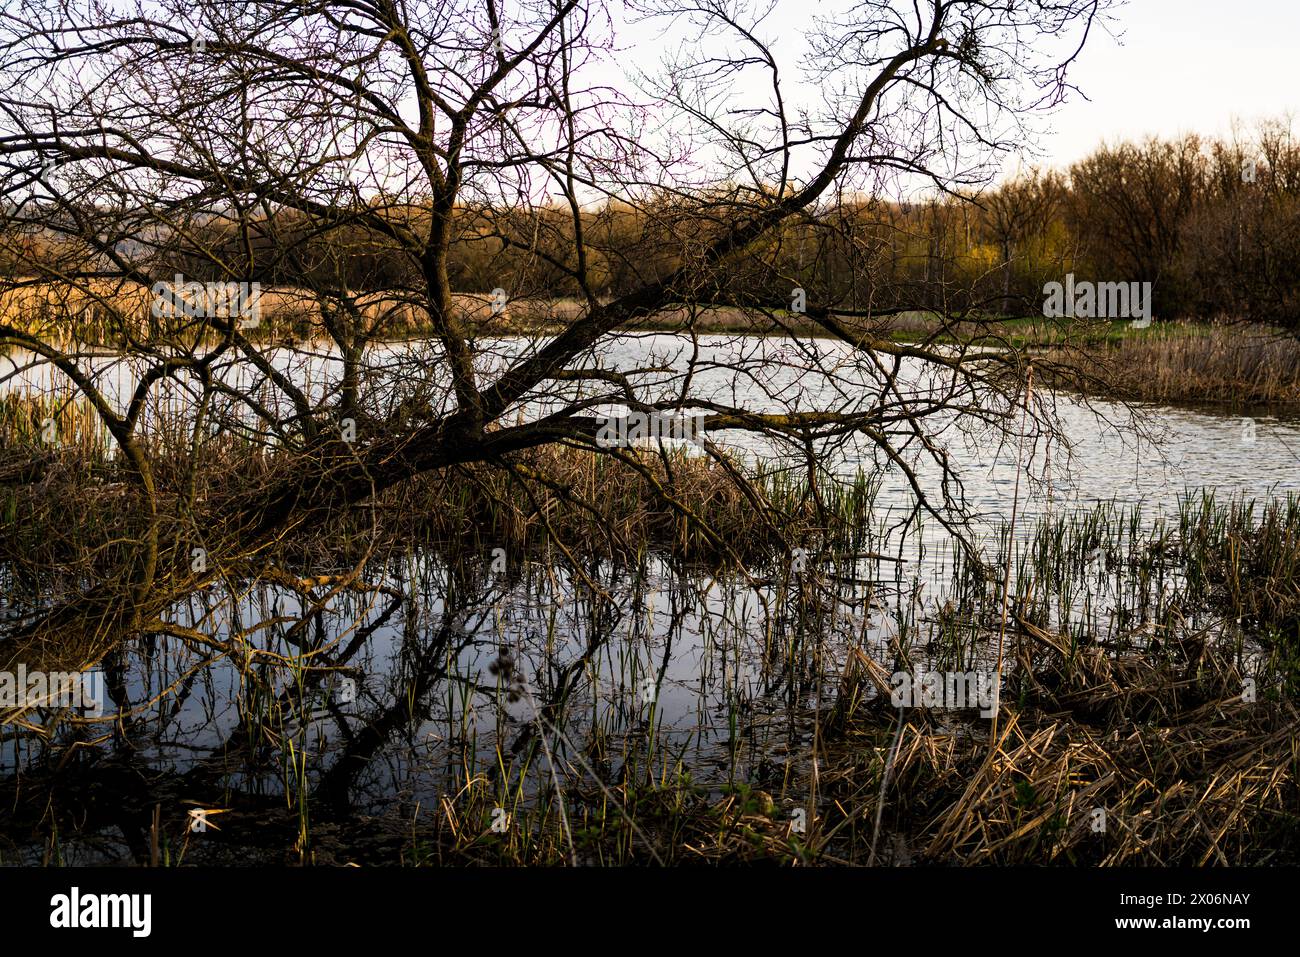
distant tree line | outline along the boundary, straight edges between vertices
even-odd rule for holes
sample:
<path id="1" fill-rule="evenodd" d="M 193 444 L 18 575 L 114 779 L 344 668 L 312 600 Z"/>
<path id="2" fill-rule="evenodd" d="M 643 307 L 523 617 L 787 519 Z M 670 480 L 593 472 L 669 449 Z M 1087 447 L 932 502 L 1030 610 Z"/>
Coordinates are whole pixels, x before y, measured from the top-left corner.
<path id="1" fill-rule="evenodd" d="M 1287 121 L 1262 122 L 1248 137 L 1157 139 L 1103 146 L 1065 172 L 1032 170 L 977 194 L 951 193 L 917 202 L 861 197 L 806 211 L 763 240 L 741 268 L 706 278 L 694 301 L 790 308 L 799 294 L 809 303 L 838 310 L 870 312 L 928 308 L 1013 316 L 1039 313 L 1044 284 L 1067 273 L 1101 282 L 1151 282 L 1157 318 L 1249 319 L 1300 329 L 1300 146 Z M 574 214 L 567 205 L 526 202 L 515 208 L 485 204 L 457 206 L 448 256 L 448 277 L 454 292 L 503 292 L 511 299 L 577 297 L 575 249 L 582 248 L 586 271 L 603 297 L 617 297 L 674 273 L 736 224 L 708 211 L 733 209 L 754 197 L 727 186 L 714 204 L 660 190 L 634 201 L 608 200 Z M 237 278 L 271 285 L 352 292 L 418 289 L 424 272 L 402 243 L 355 221 L 378 208 L 393 226 L 417 232 L 430 228 L 427 207 L 418 200 L 355 196 L 353 208 L 340 204 L 329 223 L 287 209 L 258 218 L 207 213 L 158 243 L 157 260 L 146 263 L 153 274 L 212 280 Z M 0 270 L 11 276 L 35 256 L 75 263 L 82 253 L 48 232 L 37 235 L 10 232 L 0 244 Z M 148 260 L 153 252 L 138 244 L 123 254 Z M 54 223 L 67 212 L 52 212 L 43 222 Z"/>

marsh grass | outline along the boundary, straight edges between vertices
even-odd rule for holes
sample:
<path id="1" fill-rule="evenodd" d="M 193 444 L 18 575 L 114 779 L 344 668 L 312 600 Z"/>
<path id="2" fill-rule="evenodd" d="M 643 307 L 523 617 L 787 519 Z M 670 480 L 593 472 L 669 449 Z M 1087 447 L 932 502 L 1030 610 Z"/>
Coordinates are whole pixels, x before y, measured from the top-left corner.
<path id="1" fill-rule="evenodd" d="M 367 553 L 374 573 L 404 555 L 421 555 L 382 591 L 357 588 L 320 607 L 350 627 L 337 631 L 319 614 L 269 629 L 286 651 L 232 643 L 205 649 L 241 664 L 240 730 L 215 761 L 188 773 L 162 773 L 150 788 L 88 760 L 54 774 L 64 752 L 51 739 L 33 746 L 56 764 L 26 770 L 5 834 L 39 833 L 46 860 L 65 860 L 82 832 L 109 826 L 76 790 L 96 780 L 147 822 L 163 797 L 168 811 L 133 839 L 136 859 L 175 863 L 273 856 L 297 864 L 357 861 L 445 864 L 903 863 L 1256 864 L 1294 862 L 1298 819 L 1295 698 L 1300 682 L 1300 501 L 1184 496 L 1169 516 L 1111 504 L 1047 516 L 1023 530 L 994 529 L 988 556 L 953 550 L 941 599 L 923 606 L 900 594 L 891 611 L 883 603 L 874 483 L 864 477 L 813 489 L 792 472 L 752 472 L 758 503 L 738 492 L 724 463 L 685 454 L 638 450 L 622 461 L 555 446 L 512 461 L 513 468 L 437 472 L 380 495 L 363 521 L 345 515 L 280 545 L 275 559 L 311 578 L 295 585 L 308 605 L 330 590 L 330 572 Z M 601 590 L 648 591 L 654 561 L 679 577 L 763 594 L 763 613 L 704 636 L 710 647 L 741 641 L 758 651 L 763 691 L 732 686 L 721 704 L 724 735 L 708 766 L 665 727 L 663 710 L 635 690 L 662 676 L 633 644 L 595 640 L 579 659 L 536 675 L 537 720 L 506 719 L 518 686 L 499 673 L 494 690 L 456 656 L 453 634 L 421 630 L 432 587 L 473 596 L 503 577 L 490 571 L 494 546 L 511 556 L 504 584 L 549 596 L 563 578 L 592 620 L 601 621 Z M 61 397 L 0 401 L 0 439 L 13 481 L 0 484 L 0 573 L 8 607 L 29 607 L 116 572 L 115 542 L 141 518 L 109 446 L 86 427 L 87 411 Z M 442 700 L 450 774 L 435 805 L 397 802 L 378 814 L 343 813 L 326 799 L 329 774 L 309 719 L 330 668 L 311 663 L 340 642 L 364 641 L 378 608 L 405 608 L 404 635 L 435 668 L 394 677 L 387 729 L 415 720 L 426 695 Z M 899 710 L 888 705 L 889 674 L 921 665 L 958 671 L 989 665 L 1006 601 L 1006 664 L 998 738 L 976 714 Z M 293 461 L 235 437 L 205 451 L 197 495 L 241 495 Z M 203 843 L 188 838 L 183 810 L 196 794 L 226 812 Z M 185 488 L 187 461 L 161 459 L 160 486 L 175 497 Z M 867 638 L 862 616 L 845 630 L 843 608 L 860 608 L 887 632 L 882 643 Z M 494 727 L 469 719 L 469 703 L 490 693 Z M 497 615 L 473 639 L 509 646 Z M 69 441 L 50 449 L 38 426 L 52 417 Z M 194 596 L 201 615 L 223 606 L 218 591 Z M 75 797 L 51 818 L 47 787 Z M 563 638 L 555 618 L 537 641 L 550 650 Z M 600 707 L 577 690 L 600 682 L 609 696 Z M 276 597 L 254 619 L 277 622 Z M 225 588 L 251 589 L 235 567 Z M 807 549 L 807 567 L 795 570 L 793 548 Z M 16 475 L 39 467 L 37 483 Z"/>
<path id="2" fill-rule="evenodd" d="M 820 729 L 817 808 L 806 829 L 796 829 L 794 813 L 813 786 L 809 746 L 782 761 L 746 761 L 734 750 L 727 781 L 700 778 L 681 753 L 657 744 L 655 734 L 593 728 L 589 752 L 623 771 L 603 787 L 574 781 L 563 796 L 583 863 L 864 863 L 873 855 L 873 817 L 881 811 L 886 834 L 878 861 L 893 864 L 1294 864 L 1300 795 L 1296 781 L 1295 635 L 1285 631 L 1290 605 L 1260 602 L 1259 594 L 1288 594 L 1300 510 L 1293 499 L 1255 510 L 1247 503 L 1186 496 L 1173 517 L 1153 520 L 1113 505 L 1045 518 L 1026 537 L 996 539 L 1014 551 L 1007 684 L 999 735 L 991 741 L 989 723 L 972 715 L 898 711 L 887 705 L 889 663 L 858 651 L 848 657 L 828 707 L 809 715 Z M 551 793 L 525 800 L 528 761 L 521 759 L 493 782 L 470 779 L 429 818 L 405 859 L 412 863 L 562 864 L 568 858 Z M 919 663 L 963 669 L 988 661 L 1001 612 L 1000 561 L 957 565 L 949 599 L 896 647 L 901 669 Z M 495 835 L 490 822 L 495 808 L 506 808 L 521 830 Z M 896 754 L 882 795 L 882 775 L 894 736 Z M 1255 586 L 1227 588 L 1249 569 Z"/>
<path id="3" fill-rule="evenodd" d="M 1175 325 L 1153 327 L 1146 334 L 1127 337 L 1118 342 L 1082 350 L 1048 351 L 1048 358 L 1076 367 L 1077 374 L 1049 376 L 1047 384 L 1077 388 L 1080 378 L 1087 379 L 1085 390 L 1093 394 L 1137 401 L 1212 405 L 1237 409 L 1259 406 L 1287 407 L 1300 403 L 1300 341 L 1256 326 L 1232 325 L 1186 327 Z"/>

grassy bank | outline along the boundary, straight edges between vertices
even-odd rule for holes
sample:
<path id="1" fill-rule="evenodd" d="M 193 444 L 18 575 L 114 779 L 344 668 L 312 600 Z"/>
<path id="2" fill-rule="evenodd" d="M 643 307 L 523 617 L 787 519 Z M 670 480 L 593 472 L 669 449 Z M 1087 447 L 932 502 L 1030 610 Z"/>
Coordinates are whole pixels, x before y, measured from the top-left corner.
<path id="1" fill-rule="evenodd" d="M 846 485 L 828 482 L 814 495 L 798 475 L 765 467 L 747 473 L 736 457 L 688 455 L 681 449 L 626 448 L 604 453 L 557 444 L 526 451 L 494 465 L 473 465 L 429 472 L 375 497 L 366 509 L 337 516 L 327 534 L 300 534 L 280 543 L 278 556 L 295 564 L 351 562 L 363 551 L 419 545 L 442 552 L 483 553 L 498 547 L 518 554 L 560 549 L 628 561 L 654 550 L 679 561 L 729 567 L 783 560 L 798 546 L 812 554 L 861 552 L 871 546 L 868 520 L 875 488 L 864 476 Z M 30 567 L 77 568 L 96 575 L 112 575 L 121 550 L 102 547 L 117 522 L 129 527 L 147 520 L 112 441 L 86 403 L 69 395 L 25 398 L 14 395 L 0 397 L 0 546 L 0 557 Z M 244 561 L 236 552 L 221 552 L 221 529 L 204 518 L 225 503 L 251 497 L 278 477 L 299 473 L 297 458 L 231 435 L 212 439 L 197 456 L 164 453 L 169 444 L 160 436 L 155 469 L 164 540 L 209 548 L 213 561 Z"/>
<path id="2" fill-rule="evenodd" d="M 1048 376 L 1047 383 L 1072 387 L 1101 397 L 1160 403 L 1187 403 L 1239 409 L 1257 406 L 1300 408 L 1300 340 L 1272 335 L 1266 330 L 1245 326 L 1156 328 L 1154 334 L 1127 338 L 1121 342 L 1067 351 L 1057 348 L 1047 350 L 1049 359 L 1074 365 L 1080 372 L 1068 382 Z"/>
<path id="3" fill-rule="evenodd" d="M 1040 383 L 1107 399 L 1214 406 L 1235 410 L 1253 407 L 1300 408 L 1300 341 L 1259 325 L 1162 322 L 1140 329 L 1125 321 L 1067 321 L 1030 317 L 974 316 L 944 320 L 935 313 L 916 311 L 872 318 L 840 317 L 849 334 L 923 346 L 966 346 L 1022 350 L 1042 356 Z M 150 317 L 151 292 L 140 285 L 102 282 L 81 287 L 25 286 L 0 293 L 0 319 L 49 342 L 113 348 L 122 341 L 122 317 L 141 317 L 131 323 L 133 334 L 165 339 L 177 330 Z M 687 332 L 704 335 L 775 335 L 826 336 L 826 330 L 805 316 L 782 311 L 681 305 L 638 320 L 624 332 Z M 573 299 L 514 299 L 499 307 L 488 295 L 466 293 L 455 296 L 455 319 L 473 336 L 528 336 L 553 334 L 581 316 L 586 306 Z M 324 340 L 320 302 L 309 290 L 278 288 L 262 291 L 257 324 L 241 330 L 251 341 L 269 344 Z M 434 332 L 427 316 L 415 305 L 379 292 L 358 299 L 359 315 L 378 330 L 377 341 L 427 338 Z"/>

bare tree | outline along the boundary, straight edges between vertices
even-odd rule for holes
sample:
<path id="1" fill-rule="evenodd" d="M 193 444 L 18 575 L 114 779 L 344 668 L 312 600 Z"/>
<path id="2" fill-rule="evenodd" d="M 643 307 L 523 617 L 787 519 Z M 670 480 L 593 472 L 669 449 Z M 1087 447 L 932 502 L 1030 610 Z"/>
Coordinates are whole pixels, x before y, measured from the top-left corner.
<path id="1" fill-rule="evenodd" d="M 1180 308 L 1179 290 L 1170 272 L 1181 243 L 1181 226 L 1203 193 L 1207 170 L 1199 139 L 1193 135 L 1174 142 L 1150 139 L 1141 144 L 1126 143 L 1097 151 L 1070 169 L 1075 231 L 1092 266 L 1102 278 L 1114 276 L 1153 282 L 1157 312 L 1167 316 Z"/>
<path id="2" fill-rule="evenodd" d="M 1105 10 L 1106 0 L 861 2 L 808 24 L 809 51 L 796 83 L 768 40 L 767 9 L 735 0 L 648 0 L 622 12 L 674 28 L 683 43 L 631 93 L 611 88 L 609 69 L 620 58 L 608 8 L 588 0 L 532 0 L 506 8 L 491 0 L 327 0 L 106 2 L 18 1 L 0 13 L 0 167 L 13 272 L 5 294 L 37 296 L 46 312 L 0 325 L 0 344 L 38 356 L 92 406 L 128 467 L 139 512 L 120 571 L 9 627 L 3 661 L 49 653 L 91 662 L 127 632 L 156 629 L 170 601 L 219 575 L 251 574 L 271 545 L 422 473 L 474 462 L 509 466 L 520 451 L 563 441 L 636 462 L 596 443 L 603 407 L 700 412 L 708 435 L 731 429 L 807 451 L 858 439 L 913 486 L 918 507 L 951 522 L 963 504 L 943 436 L 954 429 L 1014 430 L 1021 355 L 891 341 L 875 304 L 827 285 L 806 301 L 806 319 L 838 344 L 829 348 L 796 336 L 779 355 L 682 339 L 674 364 L 657 357 L 637 376 L 601 361 L 611 336 L 663 313 L 728 305 L 773 328 L 786 324 L 799 282 L 780 273 L 782 230 L 834 231 L 836 209 L 917 181 L 948 193 L 984 182 L 1027 133 L 1023 122 L 1067 93 L 1069 68 Z M 274 283 L 282 309 L 298 308 L 328 349 L 310 361 L 234 316 L 177 314 L 146 323 L 151 291 L 177 274 L 214 281 Z M 496 300 L 531 296 L 562 276 L 577 305 L 551 317 L 559 331 L 508 349 L 482 332 Z M 255 478 L 230 477 L 199 495 L 177 465 L 234 431 L 265 443 L 274 466 Z M 606 217 L 635 210 L 657 254 L 619 263 L 623 292 L 606 295 L 619 251 L 589 217 L 603 203 Z M 483 248 L 512 266 L 479 298 L 457 295 L 457 249 Z M 71 322 L 88 322 L 131 370 L 125 395 L 114 394 L 92 349 L 65 340 Z M 186 397 L 189 429 L 163 442 L 146 413 L 164 383 Z M 409 362 L 378 346 L 408 322 L 428 330 L 431 346 Z M 789 286 L 775 302 L 730 282 L 750 268 Z M 938 277 L 915 301 L 968 309 L 958 290 Z M 827 375 L 815 394 L 770 378 L 774 367 Z M 201 531 L 216 561 L 194 571 L 187 529 Z M 706 384 L 710 368 L 754 386 L 747 394 Z M 394 388 L 419 397 L 419 416 L 390 402 Z M 387 264 L 381 276 L 355 272 L 363 253 Z"/>
<path id="3" fill-rule="evenodd" d="M 1043 174 L 1036 170 L 1004 184 L 984 199 L 990 230 L 999 247 L 1002 260 L 1002 275 L 1003 311 L 1010 311 L 1012 307 L 1011 289 L 1013 266 L 1020 244 L 1027 242 L 1033 236 L 1040 236 L 1045 233 L 1060 211 L 1066 199 L 1064 185 L 1059 176 L 1050 172 Z"/>

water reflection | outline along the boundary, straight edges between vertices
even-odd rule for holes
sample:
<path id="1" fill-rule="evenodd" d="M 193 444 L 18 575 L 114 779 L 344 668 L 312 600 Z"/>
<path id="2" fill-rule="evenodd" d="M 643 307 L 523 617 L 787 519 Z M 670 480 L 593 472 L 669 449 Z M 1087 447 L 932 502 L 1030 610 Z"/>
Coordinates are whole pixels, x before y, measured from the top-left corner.
<path id="1" fill-rule="evenodd" d="M 906 482 L 869 448 L 842 443 L 829 461 L 842 476 L 866 467 L 881 476 L 871 534 L 874 550 L 901 560 L 860 559 L 838 570 L 833 590 L 812 586 L 785 566 L 725 579 L 648 556 L 636 567 L 596 561 L 580 570 L 542 556 L 517 556 L 501 570 L 488 555 L 451 555 L 417 549 L 352 581 L 344 574 L 306 586 L 274 581 L 228 583 L 192 594 L 167 617 L 175 629 L 141 636 L 103 661 L 111 705 L 101 720 L 60 724 L 48 739 L 33 728 L 8 726 L 0 750 L 3 799 L 13 809 L 0 832 L 6 860 L 150 861 L 167 852 L 191 861 L 264 859 L 294 847 L 300 859 L 393 858 L 411 849 L 408 823 L 424 812 L 456 821 L 460 797 L 473 790 L 537 805 L 562 790 L 573 802 L 603 803 L 629 774 L 661 779 L 686 772 L 706 790 L 793 773 L 812 761 L 812 715 L 829 706 L 850 658 L 859 651 L 887 667 L 898 655 L 900 635 L 923 625 L 926 655 L 946 655 L 941 611 L 963 566 L 949 536 L 935 524 L 898 528 L 915 504 Z M 1147 523 L 1168 515 L 1186 486 L 1262 498 L 1300 489 L 1300 426 L 1261 414 L 1249 442 L 1238 418 L 1163 408 L 1128 408 L 1055 395 L 1064 442 L 1034 445 L 1025 457 L 1018 534 L 1027 542 L 1038 520 L 1104 502 L 1141 506 Z M 1016 448 L 955 428 L 939 430 L 962 471 L 975 540 L 993 561 L 1015 489 Z M 762 383 L 700 377 L 700 389 L 730 389 L 739 402 L 819 403 L 853 393 L 850 368 L 817 380 L 773 359 L 791 344 L 767 339 L 706 344 L 708 348 L 748 350 L 766 370 Z M 1123 570 L 1099 569 L 1091 592 L 1065 598 L 1058 620 L 1083 610 L 1103 633 L 1114 629 L 1128 589 Z M 607 353 L 614 367 L 644 368 L 681 344 L 671 337 L 643 337 Z M 723 434 L 719 440 L 771 464 L 782 452 L 751 436 Z M 187 837 L 190 809 L 221 808 L 202 840 Z M 959 663 L 988 660 L 975 628 Z M 131 388 L 131 373 L 115 366 L 119 380 L 117 392 Z M 304 382 L 326 382 L 329 374 L 307 372 Z M 171 848 L 157 847 L 158 832 L 171 835 Z"/>

